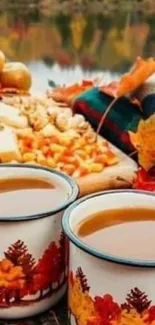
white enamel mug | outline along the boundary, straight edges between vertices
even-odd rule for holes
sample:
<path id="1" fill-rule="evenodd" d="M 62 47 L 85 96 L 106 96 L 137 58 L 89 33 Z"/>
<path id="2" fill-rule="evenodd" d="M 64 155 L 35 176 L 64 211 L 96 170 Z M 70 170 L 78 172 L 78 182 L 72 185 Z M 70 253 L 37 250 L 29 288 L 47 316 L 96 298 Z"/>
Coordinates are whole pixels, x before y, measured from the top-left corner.
<path id="1" fill-rule="evenodd" d="M 76 199 L 78 195 L 78 187 L 74 181 L 69 177 L 56 171 L 37 166 L 10 164 L 0 164 L 0 179 L 11 178 L 37 178 L 47 180 L 56 186 L 62 186 L 66 194 L 64 201 L 60 203 L 56 209 L 33 215 L 28 215 L 18 216 L 14 215 L 7 218 L 3 218 L 3 211 L 0 210 L 0 318 L 19 318 L 31 316 L 44 311 L 58 302 L 65 292 L 67 284 L 66 285 L 68 266 L 68 259 L 67 255 L 68 247 L 66 238 L 61 227 L 61 221 L 62 215 L 66 207 Z M 52 190 L 51 192 L 51 202 L 52 200 Z"/>
<path id="2" fill-rule="evenodd" d="M 76 235 L 76 231 L 78 224 L 88 216 L 101 211 L 114 208 L 122 208 L 131 206 L 135 208 L 140 207 L 155 208 L 155 195 L 150 193 L 131 190 L 118 190 L 116 191 L 102 192 L 91 195 L 78 200 L 74 203 L 66 210 L 62 220 L 63 229 L 70 241 L 69 274 L 69 298 L 68 307 L 71 324 L 84 325 L 136 325 L 155 324 L 155 260 L 142 260 L 138 258 L 124 258 L 108 254 L 98 250 L 90 246 Z M 133 250 L 132 243 L 132 233 L 131 236 L 131 247 Z M 111 239 L 113 246 L 113 239 Z"/>

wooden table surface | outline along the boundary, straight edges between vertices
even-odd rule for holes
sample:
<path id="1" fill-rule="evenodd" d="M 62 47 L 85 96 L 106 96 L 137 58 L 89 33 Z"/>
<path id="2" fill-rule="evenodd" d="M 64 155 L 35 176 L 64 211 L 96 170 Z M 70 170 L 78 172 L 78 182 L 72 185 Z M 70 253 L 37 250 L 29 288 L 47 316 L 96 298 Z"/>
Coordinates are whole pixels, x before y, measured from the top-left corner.
<path id="1" fill-rule="evenodd" d="M 35 317 L 26 319 L 18 320 L 8 320 L 10 321 L 4 320 L 0 320 L 0 325 L 69 325 L 69 323 L 67 317 L 67 297 L 65 296 L 60 302 L 58 305 L 51 309 L 49 311 Z"/>

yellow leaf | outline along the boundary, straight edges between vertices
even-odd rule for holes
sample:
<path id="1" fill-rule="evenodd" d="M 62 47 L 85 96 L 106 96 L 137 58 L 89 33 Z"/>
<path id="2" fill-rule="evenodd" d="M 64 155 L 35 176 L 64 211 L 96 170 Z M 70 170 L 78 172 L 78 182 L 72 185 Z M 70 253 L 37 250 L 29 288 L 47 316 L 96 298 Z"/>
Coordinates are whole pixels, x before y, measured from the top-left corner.
<path id="1" fill-rule="evenodd" d="M 146 170 L 148 170 L 154 166 L 155 166 L 155 114 L 154 114 L 146 120 L 141 120 L 139 123 L 136 133 L 130 132 L 129 133 L 130 138 L 131 142 L 138 152 L 138 156 L 139 164 Z"/>

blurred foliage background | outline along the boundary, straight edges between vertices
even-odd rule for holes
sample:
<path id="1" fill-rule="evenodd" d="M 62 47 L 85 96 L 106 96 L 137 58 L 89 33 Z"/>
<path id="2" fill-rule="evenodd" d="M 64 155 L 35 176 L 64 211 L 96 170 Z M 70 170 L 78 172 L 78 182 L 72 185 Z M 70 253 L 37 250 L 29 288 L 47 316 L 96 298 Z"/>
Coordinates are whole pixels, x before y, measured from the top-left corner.
<path id="1" fill-rule="evenodd" d="M 47 0 L 37 0 L 33 1 L 27 0 L 9 0 L 0 0 L 0 48 L 6 55 L 9 60 L 25 62 L 30 68 L 34 76 L 37 80 L 40 75 L 55 79 L 58 82 L 66 82 L 93 75 L 99 72 L 103 72 L 111 77 L 125 71 L 129 67 L 130 67 L 138 55 L 145 57 L 154 56 L 155 50 L 155 0 Z M 45 78 L 43 78 L 41 83 L 45 82 Z"/>

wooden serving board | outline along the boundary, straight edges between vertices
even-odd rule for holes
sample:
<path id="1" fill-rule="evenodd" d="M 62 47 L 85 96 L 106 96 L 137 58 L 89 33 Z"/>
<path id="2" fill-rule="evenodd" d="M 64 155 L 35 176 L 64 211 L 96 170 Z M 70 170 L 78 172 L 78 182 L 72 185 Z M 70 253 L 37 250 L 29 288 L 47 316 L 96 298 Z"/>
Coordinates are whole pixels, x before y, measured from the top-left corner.
<path id="1" fill-rule="evenodd" d="M 130 188 L 132 184 L 133 179 L 138 168 L 138 166 L 135 161 L 134 161 L 120 150 L 115 147 L 116 146 L 110 145 L 112 149 L 117 155 L 121 161 L 117 164 L 109 167 L 107 167 L 100 173 L 94 173 L 84 176 L 77 180 L 80 190 L 80 196 L 82 196 L 93 193 L 98 191 L 114 189 L 125 188 Z"/>

